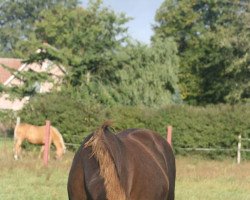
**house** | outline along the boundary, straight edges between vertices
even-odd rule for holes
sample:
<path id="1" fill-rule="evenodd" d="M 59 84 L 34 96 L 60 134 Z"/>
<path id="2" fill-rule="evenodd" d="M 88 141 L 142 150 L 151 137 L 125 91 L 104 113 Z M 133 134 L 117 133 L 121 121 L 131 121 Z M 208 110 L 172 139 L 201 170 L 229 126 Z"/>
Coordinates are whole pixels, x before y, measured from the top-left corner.
<path id="1" fill-rule="evenodd" d="M 63 75 L 64 77 L 65 72 L 64 68 L 58 65 L 56 65 L 52 62 L 48 60 L 44 61 L 42 64 L 36 63 L 28 64 L 22 63 L 22 59 L 8 58 L 0 58 L 0 83 L 4 85 L 5 86 L 9 87 L 21 85 L 23 84 L 21 80 L 18 79 L 2 66 L 7 66 L 18 71 L 26 71 L 30 69 L 38 73 L 41 72 L 48 72 L 52 77 L 53 82 L 50 82 L 38 83 L 39 87 L 37 87 L 37 92 L 42 93 L 49 92 L 56 85 L 61 82 Z M 24 105 L 24 104 L 28 102 L 30 97 L 25 97 L 22 99 L 18 99 L 10 100 L 8 94 L 0 94 L 0 109 L 10 109 L 16 111 L 16 110 L 20 110 Z"/>

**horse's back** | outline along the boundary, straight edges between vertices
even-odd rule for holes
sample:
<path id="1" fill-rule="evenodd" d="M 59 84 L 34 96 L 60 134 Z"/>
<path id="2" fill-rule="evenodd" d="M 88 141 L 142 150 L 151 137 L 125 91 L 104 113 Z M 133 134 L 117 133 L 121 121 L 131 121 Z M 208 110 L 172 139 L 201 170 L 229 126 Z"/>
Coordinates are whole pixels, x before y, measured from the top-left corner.
<path id="1" fill-rule="evenodd" d="M 15 133 L 15 137 L 17 138 L 19 137 L 23 139 L 27 139 L 30 143 L 37 144 L 44 144 L 45 130 L 44 126 L 35 126 L 30 124 L 24 123 L 23 124 L 19 124 L 17 128 Z"/>

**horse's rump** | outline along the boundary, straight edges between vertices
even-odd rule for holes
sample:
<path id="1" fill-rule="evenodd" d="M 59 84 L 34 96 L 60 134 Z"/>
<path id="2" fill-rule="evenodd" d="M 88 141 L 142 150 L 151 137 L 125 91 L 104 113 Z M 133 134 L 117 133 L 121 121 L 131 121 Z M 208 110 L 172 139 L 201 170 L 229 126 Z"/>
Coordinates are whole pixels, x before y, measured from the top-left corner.
<path id="1" fill-rule="evenodd" d="M 76 199 L 78 194 L 86 197 L 84 199 L 89 199 L 128 200 L 126 199 L 135 200 L 141 199 L 148 200 L 156 200 L 174 199 L 175 167 L 175 159 L 171 148 L 162 137 L 150 130 L 138 129 L 129 129 L 115 135 L 108 131 L 108 124 L 104 124 L 101 129 L 97 130 L 94 134 L 84 141 L 74 158 L 69 176 L 68 185 L 68 193 L 70 199 Z M 73 184 L 76 180 L 75 179 L 78 173 L 83 180 L 81 184 L 83 189 L 80 192 L 80 188 Z"/>

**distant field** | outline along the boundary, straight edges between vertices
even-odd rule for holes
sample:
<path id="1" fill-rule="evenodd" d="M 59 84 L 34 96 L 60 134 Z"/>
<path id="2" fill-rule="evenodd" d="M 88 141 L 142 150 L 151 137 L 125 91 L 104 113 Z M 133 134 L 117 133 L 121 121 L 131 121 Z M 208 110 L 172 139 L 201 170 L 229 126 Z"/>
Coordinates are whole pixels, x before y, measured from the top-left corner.
<path id="1" fill-rule="evenodd" d="M 13 142 L 0 140 L 0 199 L 9 200 L 15 199 L 22 200 L 67 200 L 67 192 L 66 188 L 68 173 L 73 157 L 73 153 L 68 152 L 62 161 L 51 160 L 48 168 L 43 167 L 42 161 L 37 159 L 38 152 L 25 152 L 22 160 L 14 161 L 12 155 L 12 148 Z M 176 200 L 250 200 L 250 162 L 246 162 L 238 165 L 233 160 L 221 161 L 210 161 L 197 158 L 189 158 L 177 157 L 177 171 L 176 194 Z"/>

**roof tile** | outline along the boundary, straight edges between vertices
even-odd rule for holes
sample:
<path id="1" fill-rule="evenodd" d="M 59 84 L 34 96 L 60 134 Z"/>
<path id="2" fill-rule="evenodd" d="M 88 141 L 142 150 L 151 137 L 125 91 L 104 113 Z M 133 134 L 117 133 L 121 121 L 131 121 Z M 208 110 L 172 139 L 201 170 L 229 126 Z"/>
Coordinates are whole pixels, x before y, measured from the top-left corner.
<path id="1" fill-rule="evenodd" d="M 21 59 L 9 58 L 0 58 L 0 83 L 2 83 L 2 84 L 6 81 L 11 77 L 11 73 L 7 70 L 2 67 L 2 65 L 4 65 L 17 70 L 22 66 Z"/>

